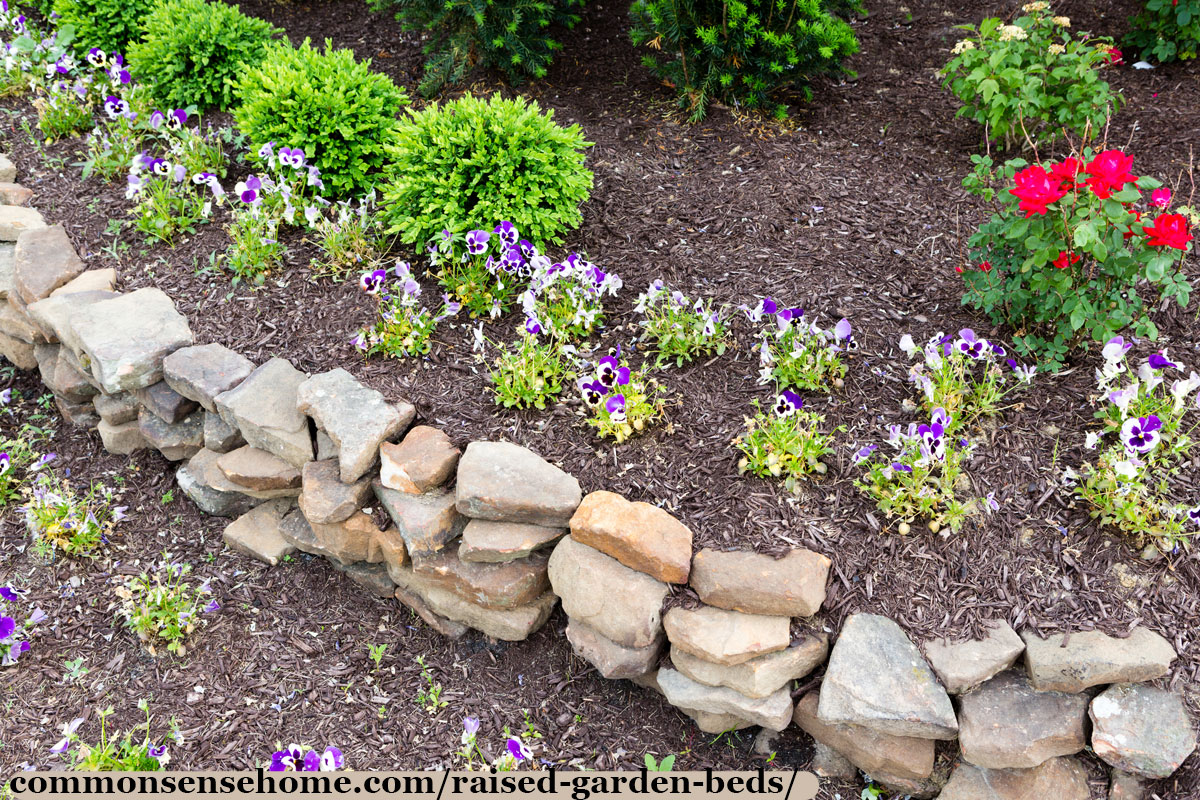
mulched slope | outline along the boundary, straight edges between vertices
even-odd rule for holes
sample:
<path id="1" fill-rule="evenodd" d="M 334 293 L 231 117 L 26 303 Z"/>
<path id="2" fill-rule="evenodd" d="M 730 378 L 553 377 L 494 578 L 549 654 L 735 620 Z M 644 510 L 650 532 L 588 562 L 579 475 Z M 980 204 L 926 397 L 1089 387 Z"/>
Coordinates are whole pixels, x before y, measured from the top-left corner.
<path id="1" fill-rule="evenodd" d="M 1198 564 L 1188 555 L 1147 564 L 1126 542 L 1100 532 L 1055 486 L 1061 467 L 1079 460 L 1093 363 L 1039 381 L 1018 407 L 976 435 L 985 443 L 969 469 L 973 493 L 996 492 L 1003 509 L 945 540 L 920 529 L 906 538 L 877 532 L 880 517 L 856 492 L 846 446 L 826 478 L 793 497 L 772 483 L 739 477 L 730 445 L 753 398 L 770 398 L 756 383 L 751 329 L 739 322 L 739 347 L 719 359 L 666 373 L 673 400 L 670 428 L 617 447 L 598 443 L 577 420 L 574 400 L 545 413 L 506 413 L 493 407 L 465 326 L 444 326 L 426 363 L 363 361 L 347 341 L 371 317 L 370 305 L 355 285 L 308 280 L 309 246 L 296 242 L 294 268 L 259 291 L 230 291 L 227 277 L 204 268 L 225 238 L 211 227 L 173 251 L 106 231 L 127 209 L 121 185 L 79 180 L 71 145 L 47 148 L 67 165 L 49 169 L 16 124 L 28 107 L 8 102 L 7 145 L 48 219 L 65 221 L 78 247 L 99 267 L 117 260 L 125 289 L 158 285 L 176 299 L 201 341 L 219 341 L 257 360 L 279 354 L 311 373 L 341 365 L 389 395 L 405 397 L 458 440 L 504 438 L 526 444 L 577 475 L 587 490 L 603 488 L 662 503 L 695 530 L 697 544 L 775 552 L 800 544 L 832 556 L 836 572 L 821 623 L 835 632 L 845 614 L 862 609 L 890 615 L 918 637 L 969 632 L 990 616 L 1051 632 L 1092 624 L 1117 632 L 1139 621 L 1174 639 L 1181 656 L 1170 682 L 1186 688 L 1193 706 L 1200 659 L 1193 649 Z M 634 296 L 654 277 L 735 305 L 767 293 L 830 320 L 849 316 L 862 346 L 841 392 L 808 400 L 848 429 L 843 443 L 878 441 L 882 424 L 912 420 L 900 407 L 909 390 L 896 340 L 963 328 L 1004 336 L 958 305 L 962 285 L 953 271 L 984 209 L 958 187 L 978 144 L 976 128 L 953 119 L 954 105 L 935 77 L 960 24 L 1008 9 L 985 3 L 871 4 L 871 17 L 857 25 L 863 51 L 851 61 L 857 81 L 819 84 L 813 105 L 793 111 L 794 133 L 717 111 L 699 127 L 676 124 L 669 92 L 644 73 L 627 38 L 623 7 L 591 6 L 547 80 L 521 90 L 596 143 L 589 156 L 597 186 L 568 245 L 623 276 L 627 288 L 611 307 L 604 346 L 631 346 Z M 179 755 L 183 765 L 245 765 L 274 739 L 349 742 L 356 766 L 429 765 L 457 744 L 457 713 L 489 713 L 516 728 L 521 707 L 532 708 L 556 758 L 601 756 L 600 766 L 638 764 L 641 752 L 696 747 L 681 764 L 745 765 L 748 736 L 732 749 L 709 741 L 646 693 L 597 678 L 567 650 L 560 616 L 528 644 L 489 648 L 478 642 L 447 644 L 424 630 L 407 631 L 408 614 L 363 596 L 323 563 L 266 571 L 227 555 L 201 571 L 250 570 L 226 577 L 224 611 L 183 666 L 149 660 L 120 633 L 109 644 L 104 582 L 81 567 L 56 566 L 56 585 L 73 572 L 87 579 L 75 598 L 55 602 L 66 652 L 81 649 L 105 689 L 43 688 L 22 718 L 43 746 L 82 698 L 154 693 L 159 714 L 177 713 L 203 740 Z M 220 522 L 201 517 L 186 502 L 158 503 L 172 483 L 160 458 L 142 455 L 130 472 L 91 438 L 62 431 L 54 445 L 77 473 L 90 477 L 110 469 L 127 474 L 130 506 L 143 509 L 124 525 L 124 570 L 165 546 L 194 560 L 219 551 Z M 1135 171 L 1178 179 L 1200 124 L 1200 84 L 1193 66 L 1109 73 L 1128 99 L 1109 136 L 1136 154 Z M 310 4 L 242 3 L 243 9 L 282 25 L 294 40 L 333 38 L 412 90 L 420 73 L 419 43 L 386 15 L 369 15 L 353 0 Z M 366 642 L 393 641 L 392 653 L 423 654 L 447 688 L 469 693 L 432 720 L 406 706 L 420 682 L 407 654 L 383 687 L 392 699 L 384 722 L 363 680 Z M 1165 344 L 1184 362 L 1200 363 L 1194 313 L 1169 309 L 1156 316 Z M 1119 35 L 1132 3 L 1057 5 L 1080 28 Z M 1200 797 L 1200 770 L 1192 761 L 1159 794 Z M 802 737 L 791 731 L 780 742 L 782 763 L 804 763 Z M 10 564 L 45 588 L 41 602 L 58 595 L 26 556 Z M 50 685 L 63 673 L 56 657 L 43 653 L 31 662 Z M 7 518 L 2 552 L 11 553 L 23 537 Z M 491 338 L 511 339 L 515 318 L 487 328 Z M 21 737 L 0 761 L 31 758 Z M 35 672 L 22 668 L 15 681 L 35 695 Z M 208 690 L 189 706 L 186 696 L 197 683 Z M 269 704 L 295 690 L 299 693 L 275 712 Z M 351 707 L 339 688 L 353 681 Z M 476 91 L 497 88 L 481 75 Z M 576 711 L 585 719 L 568 734 Z"/>

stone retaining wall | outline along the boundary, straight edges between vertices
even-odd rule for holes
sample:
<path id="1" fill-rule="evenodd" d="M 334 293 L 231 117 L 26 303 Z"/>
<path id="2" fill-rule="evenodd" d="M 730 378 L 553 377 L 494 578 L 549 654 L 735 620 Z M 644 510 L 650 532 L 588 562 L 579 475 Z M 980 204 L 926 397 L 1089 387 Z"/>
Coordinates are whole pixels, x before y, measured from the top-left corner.
<path id="1" fill-rule="evenodd" d="M 600 490 L 584 495 L 576 479 L 524 447 L 502 442 L 455 443 L 439 429 L 415 423 L 414 406 L 365 387 L 342 368 L 310 376 L 280 357 L 258 365 L 219 344 L 196 344 L 186 319 L 164 293 L 151 287 L 118 294 L 114 270 L 87 270 L 60 226 L 47 226 L 34 209 L 5 205 L 0 214 L 0 258 L 0 353 L 22 370 L 37 369 L 68 423 L 97 430 L 107 450 L 121 455 L 152 447 L 177 466 L 178 485 L 205 513 L 232 518 L 223 535 L 229 547 L 273 566 L 294 550 L 320 555 L 376 596 L 396 598 L 443 635 L 459 638 L 472 628 L 497 639 L 522 640 L 545 624 L 560 600 L 568 620 L 566 635 L 574 651 L 609 679 L 629 679 L 662 695 L 708 733 L 760 726 L 765 740 L 793 723 L 817 741 L 815 767 L 822 775 L 855 778 L 859 770 L 886 787 L 918 797 L 1086 800 L 1089 796 L 1084 766 L 1072 756 L 1089 747 L 1113 767 L 1111 798 L 1140 797 L 1142 779 L 1167 777 L 1195 749 L 1196 739 L 1180 696 L 1143 684 L 1166 673 L 1176 653 L 1168 641 L 1141 627 L 1124 640 L 1088 632 L 1044 640 L 996 622 L 983 642 L 925 642 L 924 654 L 892 620 L 864 613 L 850 616 L 832 647 L 824 632 L 793 637 L 793 620 L 811 618 L 822 607 L 831 561 L 801 547 L 778 559 L 750 552 L 693 551 L 692 532 L 659 507 Z M 702 605 L 661 611 L 672 586 L 687 584 Z M 12 166 L 0 156 L 2 197 L 25 203 L 29 193 L 12 186 Z M 825 665 L 820 687 L 793 698 L 792 686 Z M 955 738 L 961 758 L 937 761 L 935 743 Z M 381 531 L 368 511 L 378 502 L 393 524 Z"/>

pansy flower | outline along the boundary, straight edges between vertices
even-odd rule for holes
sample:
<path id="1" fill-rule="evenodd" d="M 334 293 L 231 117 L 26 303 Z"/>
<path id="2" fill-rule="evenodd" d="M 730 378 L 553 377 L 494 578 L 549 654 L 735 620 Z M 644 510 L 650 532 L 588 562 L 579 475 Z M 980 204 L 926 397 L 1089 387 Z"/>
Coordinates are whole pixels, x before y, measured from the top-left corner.
<path id="1" fill-rule="evenodd" d="M 613 394 L 605 403 L 605 409 L 608 413 L 611 420 L 618 423 L 626 421 L 626 400 L 624 394 Z"/>
<path id="2" fill-rule="evenodd" d="M 364 273 L 360 281 L 362 288 L 369 293 L 374 294 L 378 294 L 382 291 L 386 284 L 387 278 L 387 271 L 383 269 L 377 269 L 368 273 Z"/>
<path id="3" fill-rule="evenodd" d="M 152 129 L 156 130 L 162 126 L 166 119 L 165 114 L 160 110 L 156 110 L 152 112 L 148 118 L 148 123 Z"/>
<path id="4" fill-rule="evenodd" d="M 527 333 L 534 335 L 540 335 L 543 331 L 542 324 L 536 316 L 530 316 L 526 318 L 524 328 Z"/>
<path id="5" fill-rule="evenodd" d="M 302 169 L 305 165 L 306 155 L 302 148 L 288 148 L 284 147 L 279 149 L 278 156 L 280 163 L 291 167 L 295 169 Z"/>
<path id="6" fill-rule="evenodd" d="M 304 752 L 300 745 L 296 744 L 292 744 L 284 749 L 273 753 L 271 763 L 267 771 L 298 771 L 298 766 L 303 764 Z"/>
<path id="7" fill-rule="evenodd" d="M 1187 511 L 1188 518 L 1192 523 L 1198 527 L 1200 527 L 1200 506 L 1197 506 Z"/>
<path id="8" fill-rule="evenodd" d="M 70 741 L 78 729 L 84 723 L 84 718 L 80 717 L 73 720 L 65 725 L 62 730 L 62 738 L 57 744 L 50 748 L 51 753 L 60 754 L 66 753 L 69 748 Z"/>
<path id="9" fill-rule="evenodd" d="M 91 66 L 97 68 L 101 68 L 105 66 L 107 62 L 107 55 L 104 50 L 98 47 L 92 47 L 87 54 L 86 59 Z"/>
<path id="10" fill-rule="evenodd" d="M 1129 452 L 1148 453 L 1156 447 L 1161 437 L 1158 432 L 1162 427 L 1161 420 L 1155 415 L 1150 415 L 1146 417 L 1132 418 L 1125 421 L 1121 430 L 1121 439 Z"/>
<path id="11" fill-rule="evenodd" d="M 594 406 L 600 402 L 608 391 L 608 387 L 596 379 L 580 379 L 579 386 L 584 401 L 590 406 Z"/>
<path id="12" fill-rule="evenodd" d="M 174 109 L 166 118 L 167 127 L 172 130 L 181 130 L 188 118 L 187 112 L 182 109 Z"/>
<path id="13" fill-rule="evenodd" d="M 173 165 L 165 159 L 161 158 L 156 158 L 151 160 L 148 166 L 151 173 L 160 177 L 166 177 L 172 174 L 174 170 Z"/>
<path id="14" fill-rule="evenodd" d="M 0 475 L 4 474 L 11 469 L 11 457 L 9 453 L 5 452 L 0 452 Z"/>
<path id="15" fill-rule="evenodd" d="M 107 116 L 111 119 L 115 119 L 126 114 L 129 110 L 128 103 L 122 98 L 110 95 L 105 98 L 104 109 Z"/>
<path id="16" fill-rule="evenodd" d="M 876 444 L 871 444 L 858 449 L 851 456 L 852 463 L 856 465 L 862 463 L 871 457 L 872 453 L 879 448 Z"/>
<path id="17" fill-rule="evenodd" d="M 257 154 L 260 160 L 267 161 L 274 157 L 274 141 L 268 141 L 260 147 Z"/>
<path id="18" fill-rule="evenodd" d="M 521 253 L 527 260 L 531 259 L 538 254 L 537 249 L 528 240 L 522 239 L 518 242 L 518 246 Z"/>
<path id="19" fill-rule="evenodd" d="M 511 736 L 507 741 L 506 747 L 510 755 L 518 762 L 524 760 L 531 759 L 533 756 L 529 748 L 519 739 Z"/>
<path id="20" fill-rule="evenodd" d="M 776 415 L 782 418 L 790 417 L 802 409 L 804 405 L 803 399 L 796 393 L 790 390 L 785 390 L 776 398 L 774 409 Z"/>
<path id="21" fill-rule="evenodd" d="M 959 337 L 954 344 L 954 348 L 959 352 L 969 356 L 973 359 L 977 360 L 982 358 L 988 353 L 989 345 L 987 341 L 978 339 L 972 329 L 962 329 L 959 333 Z"/>
<path id="22" fill-rule="evenodd" d="M 519 240 L 519 235 L 517 230 L 511 221 L 502 221 L 493 229 L 493 233 L 497 235 L 502 243 L 508 247 L 513 247 L 517 245 Z"/>
<path id="23" fill-rule="evenodd" d="M 319 761 L 319 771 L 334 771 L 342 769 L 344 765 L 344 757 L 341 750 L 335 746 L 329 745 L 321 755 Z"/>
<path id="24" fill-rule="evenodd" d="M 833 333 L 835 341 L 843 348 L 848 351 L 854 351 L 858 349 L 858 343 L 853 339 L 851 324 L 847 319 L 843 318 L 834 326 Z"/>
<path id="25" fill-rule="evenodd" d="M 147 755 L 157 761 L 162 765 L 166 763 L 169 759 L 167 751 L 167 746 L 165 744 L 157 746 L 152 745 L 147 748 Z"/>
<path id="26" fill-rule="evenodd" d="M 490 238 L 490 234 L 483 230 L 471 230 L 466 235 L 466 246 L 469 253 L 477 256 L 483 254 L 487 248 L 487 243 Z"/>
<path id="27" fill-rule="evenodd" d="M 1153 353 L 1147 358 L 1147 364 L 1150 368 L 1156 370 L 1169 369 L 1178 369 L 1179 365 L 1167 359 L 1166 350 Z"/>
<path id="28" fill-rule="evenodd" d="M 235 186 L 235 193 L 242 202 L 251 205 L 258 205 L 261 201 L 262 180 L 256 176 L 251 175 L 244 181 L 238 182 Z"/>

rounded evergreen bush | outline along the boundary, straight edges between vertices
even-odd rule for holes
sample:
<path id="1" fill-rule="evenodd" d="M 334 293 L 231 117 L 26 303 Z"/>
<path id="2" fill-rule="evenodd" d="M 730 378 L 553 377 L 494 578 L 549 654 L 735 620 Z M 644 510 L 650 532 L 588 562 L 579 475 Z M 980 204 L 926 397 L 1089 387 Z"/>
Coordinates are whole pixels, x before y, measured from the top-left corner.
<path id="1" fill-rule="evenodd" d="M 232 103 L 234 85 L 242 70 L 260 63 L 271 39 L 282 32 L 266 21 L 243 14 L 238 7 L 207 0 L 161 0 L 145 19 L 143 40 L 132 44 L 127 55 L 132 73 L 148 85 L 155 100 L 169 107 L 180 108 L 193 104 L 202 109 L 227 109 Z"/>
<path id="2" fill-rule="evenodd" d="M 580 206 L 590 196 L 593 174 L 584 166 L 586 142 L 578 125 L 563 127 L 553 122 L 553 112 L 542 113 L 536 102 L 494 96 L 488 101 L 467 95 L 451 102 L 411 112 L 399 127 L 396 142 L 388 148 L 389 161 L 381 204 L 389 229 L 407 244 L 423 244 L 444 230 L 455 232 L 511 221 L 524 237 L 536 243 L 561 242 L 562 233 L 578 227 L 582 219 Z"/>
<path id="3" fill-rule="evenodd" d="M 98 47 L 108 52 L 124 52 L 130 43 L 140 39 L 140 26 L 153 4 L 153 0 L 53 0 L 52 9 L 60 18 L 57 22 L 58 26 L 72 25 L 75 31 L 75 44 L 78 49 L 85 51 L 91 48 Z"/>
<path id="4" fill-rule="evenodd" d="M 235 122 L 256 149 L 267 143 L 302 149 L 308 162 L 318 167 L 327 192 L 339 197 L 365 192 L 373 183 L 386 158 L 384 149 L 396 140 L 398 110 L 408 103 L 408 95 L 385 75 L 370 70 L 370 62 L 358 62 L 350 49 L 335 50 L 327 39 L 323 53 L 306 41 L 297 49 L 285 42 L 271 44 L 259 66 L 244 69 L 234 91 L 238 106 L 234 109 Z"/>

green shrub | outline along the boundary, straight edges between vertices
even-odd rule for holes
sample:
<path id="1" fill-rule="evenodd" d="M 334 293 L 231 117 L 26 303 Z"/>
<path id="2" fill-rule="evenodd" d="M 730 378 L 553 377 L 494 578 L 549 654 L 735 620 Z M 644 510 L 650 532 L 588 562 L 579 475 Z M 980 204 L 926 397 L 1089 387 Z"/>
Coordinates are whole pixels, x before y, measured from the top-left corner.
<path id="1" fill-rule="evenodd" d="M 785 106 L 770 99 L 773 92 L 790 87 L 799 88 L 806 99 L 812 97 L 806 81 L 817 74 L 847 72 L 840 63 L 858 50 L 858 43 L 848 23 L 830 14 L 820 0 L 636 0 L 631 8 L 633 44 L 653 48 L 655 54 L 645 56 L 643 62 L 655 75 L 674 85 L 693 122 L 702 118 L 712 100 L 752 109 L 771 108 L 779 117 L 786 113 Z"/>
<path id="2" fill-rule="evenodd" d="M 1197 58 L 1200 53 L 1200 0 L 1146 0 L 1142 11 L 1130 19 L 1134 29 L 1125 40 L 1141 59 L 1152 59 L 1162 62 Z"/>
<path id="3" fill-rule="evenodd" d="M 593 181 L 591 172 L 584 167 L 584 148 L 589 147 L 577 124 L 565 128 L 553 122 L 553 112 L 542 113 L 536 102 L 494 96 L 488 101 L 467 95 L 451 102 L 414 111 L 400 124 L 396 142 L 389 146 L 387 179 L 382 192 L 383 215 L 389 230 L 407 244 L 423 244 L 445 229 L 457 233 L 482 221 L 510 221 L 531 242 L 561 242 L 561 233 L 578 227 L 582 219 L 580 206 L 589 196 Z"/>
<path id="4" fill-rule="evenodd" d="M 324 53 L 313 48 L 307 40 L 297 49 L 284 42 L 272 44 L 259 66 L 244 69 L 234 92 L 239 104 L 234 113 L 237 125 L 247 136 L 255 149 L 269 142 L 303 150 L 309 163 L 316 164 L 328 190 L 337 197 L 361 193 L 368 189 L 386 160 L 385 150 L 397 140 L 396 110 L 408 103 L 408 95 L 386 76 L 370 70 L 370 62 L 357 62 L 349 49 L 335 50 L 327 40 Z"/>
<path id="5" fill-rule="evenodd" d="M 57 22 L 58 26 L 70 25 L 74 27 L 76 48 L 82 52 L 96 46 L 108 52 L 124 52 L 130 43 L 140 39 L 140 26 L 153 5 L 153 0 L 53 0 L 53 12 L 58 14 L 60 18 Z"/>
<path id="6" fill-rule="evenodd" d="M 407 30 L 416 30 L 429 34 L 430 39 L 424 50 L 428 57 L 424 76 L 419 88 L 422 94 L 431 95 L 447 84 L 460 81 L 468 69 L 477 64 L 503 71 L 512 82 L 519 82 L 526 78 L 544 76 L 554 54 L 563 46 L 549 35 L 552 26 L 573 27 L 579 20 L 576 10 L 585 0 L 389 0 L 369 0 L 373 9 L 379 11 L 396 8 L 396 16 Z"/>
<path id="7" fill-rule="evenodd" d="M 224 110 L 231 105 L 234 85 L 243 68 L 260 64 L 271 38 L 279 34 L 279 30 L 266 21 L 243 14 L 238 7 L 207 0 L 164 0 L 156 5 L 145 21 L 143 40 L 132 45 L 128 54 L 131 72 L 148 86 L 157 101 L 170 108 L 183 108 L 193 104 L 202 109 L 216 108 Z"/>
<path id="8" fill-rule="evenodd" d="M 1023 5 L 1024 14 L 1008 25 L 998 18 L 984 19 L 979 26 L 961 26 L 972 35 L 955 44 L 952 59 L 941 69 L 945 86 L 964 104 L 956 114 L 985 126 L 985 138 L 1001 140 L 1008 146 L 1027 137 L 1036 143 L 1054 139 L 1065 129 L 1081 136 L 1102 127 L 1107 117 L 1118 109 L 1121 99 L 1100 76 L 1100 70 L 1114 60 L 1112 41 L 1104 38 L 1072 38 L 1068 17 L 1052 16 L 1048 3 L 1039 0 Z"/>

